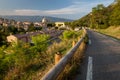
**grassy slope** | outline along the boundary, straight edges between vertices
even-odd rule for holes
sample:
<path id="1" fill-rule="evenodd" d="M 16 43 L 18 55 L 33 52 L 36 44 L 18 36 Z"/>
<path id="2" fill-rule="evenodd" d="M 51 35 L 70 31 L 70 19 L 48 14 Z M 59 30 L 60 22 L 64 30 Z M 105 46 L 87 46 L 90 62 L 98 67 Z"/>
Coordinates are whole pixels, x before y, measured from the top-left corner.
<path id="1" fill-rule="evenodd" d="M 118 27 L 110 26 L 112 27 L 110 27 L 106 29 L 101 29 L 98 31 L 104 34 L 109 35 L 116 38 L 120 39 L 120 26 Z"/>

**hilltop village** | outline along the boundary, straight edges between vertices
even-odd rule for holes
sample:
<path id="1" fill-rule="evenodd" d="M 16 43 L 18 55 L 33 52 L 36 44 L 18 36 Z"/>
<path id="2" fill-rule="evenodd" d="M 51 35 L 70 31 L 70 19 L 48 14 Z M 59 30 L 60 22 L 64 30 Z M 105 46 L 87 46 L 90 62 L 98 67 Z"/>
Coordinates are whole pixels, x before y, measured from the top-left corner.
<path id="1" fill-rule="evenodd" d="M 21 40 L 25 42 L 31 42 L 31 36 L 34 36 L 40 34 L 46 34 L 50 35 L 51 39 L 52 38 L 56 37 L 62 33 L 62 28 L 65 28 L 66 27 L 64 22 L 58 22 L 52 23 L 47 19 L 45 17 L 41 20 L 43 21 L 37 22 L 30 22 L 26 21 L 22 22 L 13 20 L 11 20 L 0 18 L 0 31 L 1 31 L 0 33 L 1 37 L 0 37 L 2 41 L 1 40 L 1 44 L 7 41 L 8 42 L 14 42 L 12 41 L 17 42 L 19 40 Z M 60 29 L 61 27 L 61 31 Z"/>

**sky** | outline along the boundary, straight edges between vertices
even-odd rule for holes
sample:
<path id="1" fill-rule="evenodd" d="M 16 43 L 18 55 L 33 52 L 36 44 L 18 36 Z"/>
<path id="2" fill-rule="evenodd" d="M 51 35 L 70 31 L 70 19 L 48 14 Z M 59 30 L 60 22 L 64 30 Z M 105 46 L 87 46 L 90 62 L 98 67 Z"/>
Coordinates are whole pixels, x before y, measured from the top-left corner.
<path id="1" fill-rule="evenodd" d="M 97 6 L 99 4 L 104 4 L 106 6 L 110 5 L 110 4 L 115 1 L 113 0 L 0 0 L 0 15 L 22 15 L 35 16 L 33 15 L 42 16 L 51 16 L 63 18 L 72 19 L 78 19 L 84 16 L 90 12 L 91 12 L 92 8 Z"/>

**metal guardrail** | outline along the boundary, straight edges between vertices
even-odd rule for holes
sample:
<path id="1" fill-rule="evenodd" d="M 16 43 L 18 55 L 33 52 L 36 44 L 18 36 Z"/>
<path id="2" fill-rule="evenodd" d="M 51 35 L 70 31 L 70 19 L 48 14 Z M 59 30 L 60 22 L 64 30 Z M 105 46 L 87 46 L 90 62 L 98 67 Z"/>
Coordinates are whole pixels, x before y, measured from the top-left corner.
<path id="1" fill-rule="evenodd" d="M 59 62 L 58 64 L 57 64 L 49 71 L 43 76 L 41 80 L 56 80 L 56 79 L 59 75 L 64 69 L 67 64 L 70 60 L 80 45 L 84 39 L 85 38 L 86 31 L 84 31 L 85 33 L 84 35 L 77 43 L 73 48 L 70 48 L 72 49 L 68 52 L 67 53 Z"/>

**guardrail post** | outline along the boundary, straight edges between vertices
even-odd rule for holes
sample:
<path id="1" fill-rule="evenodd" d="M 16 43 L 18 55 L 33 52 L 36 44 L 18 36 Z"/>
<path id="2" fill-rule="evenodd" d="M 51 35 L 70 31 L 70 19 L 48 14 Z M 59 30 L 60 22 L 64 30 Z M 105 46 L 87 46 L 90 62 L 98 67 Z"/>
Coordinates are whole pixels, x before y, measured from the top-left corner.
<path id="1" fill-rule="evenodd" d="M 78 42 L 80 39 L 80 37 L 78 37 Z"/>
<path id="2" fill-rule="evenodd" d="M 75 40 L 73 40 L 72 45 L 73 48 L 75 45 Z"/>
<path id="3" fill-rule="evenodd" d="M 59 62 L 62 57 L 62 54 L 59 52 L 58 51 L 55 55 L 55 65 Z"/>

